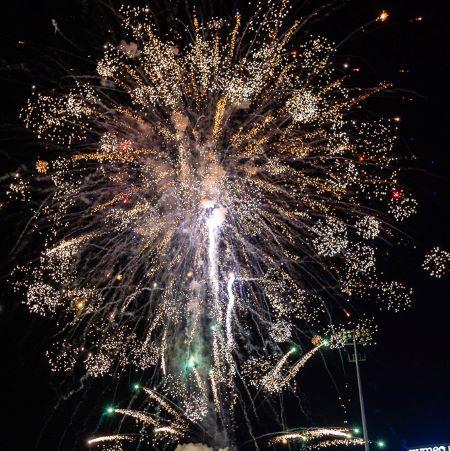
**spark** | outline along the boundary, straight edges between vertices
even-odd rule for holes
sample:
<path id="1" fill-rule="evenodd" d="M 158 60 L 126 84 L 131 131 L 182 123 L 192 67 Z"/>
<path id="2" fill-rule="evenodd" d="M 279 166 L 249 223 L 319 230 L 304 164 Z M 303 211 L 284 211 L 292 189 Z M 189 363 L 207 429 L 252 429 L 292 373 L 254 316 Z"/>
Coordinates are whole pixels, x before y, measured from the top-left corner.
<path id="1" fill-rule="evenodd" d="M 182 435 L 182 432 L 174 428 L 166 426 L 162 427 L 159 427 L 154 429 L 155 434 L 168 434 L 176 436 L 178 436 Z"/>
<path id="2" fill-rule="evenodd" d="M 49 168 L 49 165 L 47 161 L 42 160 L 38 160 L 36 163 L 36 169 L 39 173 L 46 174 Z"/>
<path id="3" fill-rule="evenodd" d="M 389 13 L 385 10 L 383 10 L 379 15 L 377 19 L 377 20 L 382 22 L 386 21 L 389 17 Z"/>
<path id="4" fill-rule="evenodd" d="M 155 420 L 148 414 L 144 412 L 134 411 L 136 410 L 122 409 L 114 409 L 114 412 L 117 413 L 122 414 L 122 415 L 131 417 L 145 424 L 150 424 L 154 426 L 158 426 L 158 422 Z"/>
<path id="5" fill-rule="evenodd" d="M 109 442 L 126 441 L 132 441 L 135 437 L 128 435 L 122 435 L 118 434 L 116 435 L 112 435 L 93 438 L 88 440 L 87 442 L 88 446 L 95 445 L 101 443 Z"/>
<path id="6" fill-rule="evenodd" d="M 448 273 L 448 268 L 450 260 L 450 252 L 444 250 L 437 247 L 433 247 L 425 256 L 424 261 L 422 265 L 423 269 L 431 276 L 437 278 L 441 278 Z"/>
<path id="7" fill-rule="evenodd" d="M 277 436 L 269 441 L 269 445 L 284 444 L 288 444 L 292 442 L 299 442 L 306 445 L 311 449 L 318 449 L 330 446 L 354 446 L 364 444 L 364 441 L 360 438 L 353 438 L 350 430 L 346 428 L 314 428 L 310 429 L 304 429 L 298 432 L 288 432 Z"/>
<path id="8" fill-rule="evenodd" d="M 232 320 L 233 310 L 234 310 L 235 298 L 233 291 L 233 285 L 235 281 L 235 274 L 231 273 L 227 284 L 228 302 L 226 322 L 226 326 L 228 345 L 231 349 L 233 345 Z"/>

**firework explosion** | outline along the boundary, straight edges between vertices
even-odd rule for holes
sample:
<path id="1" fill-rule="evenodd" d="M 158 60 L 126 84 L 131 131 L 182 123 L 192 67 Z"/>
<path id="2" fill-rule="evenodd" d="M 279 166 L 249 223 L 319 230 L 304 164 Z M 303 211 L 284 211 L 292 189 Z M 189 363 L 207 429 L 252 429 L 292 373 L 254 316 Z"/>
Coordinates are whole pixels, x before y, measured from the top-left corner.
<path id="1" fill-rule="evenodd" d="M 26 275 L 17 287 L 26 290 L 26 304 L 34 314 L 58 317 L 65 336 L 47 353 L 53 370 L 69 372 L 82 367 L 89 377 L 116 375 L 133 366 L 151 374 L 152 387 L 144 391 L 154 405 L 154 412 L 114 409 L 152 428 L 154 438 L 180 440 L 192 428 L 215 424 L 214 439 L 217 445 L 233 445 L 234 413 L 238 406 L 260 392 L 266 397 L 293 389 L 298 371 L 324 346 L 337 348 L 345 344 L 346 299 L 372 299 L 386 309 L 399 310 L 410 304 L 409 290 L 398 282 L 381 280 L 376 269 L 376 241 L 391 231 L 389 221 L 403 220 L 415 211 L 415 200 L 397 185 L 394 122 L 364 117 L 358 105 L 388 85 L 366 90 L 350 89 L 333 63 L 334 46 L 322 37 L 308 38 L 294 53 L 290 43 L 302 25 L 298 22 L 287 28 L 288 1 L 268 1 L 244 24 L 239 12 L 230 20 L 216 19 L 201 21 L 193 11 L 191 28 L 162 37 L 148 9 L 123 7 L 120 12 L 129 40 L 116 45 L 106 44 L 97 68 L 98 77 L 73 77 L 73 88 L 63 93 L 33 94 L 22 114 L 25 122 L 46 145 L 62 151 L 57 159 L 37 161 L 38 179 L 50 192 L 34 217 L 36 229 L 45 236 L 45 247 L 37 264 L 17 269 Z M 340 429 L 317 429 L 298 435 L 317 443 L 352 443 L 349 433 Z M 91 445 L 132 441 L 133 435 L 112 435 L 92 439 Z M 24 196 L 29 182 L 23 178 L 12 183 L 10 191 Z M 370 341 L 370 330 L 363 321 L 356 326 L 361 337 Z M 378 212 L 387 204 L 387 215 Z"/>

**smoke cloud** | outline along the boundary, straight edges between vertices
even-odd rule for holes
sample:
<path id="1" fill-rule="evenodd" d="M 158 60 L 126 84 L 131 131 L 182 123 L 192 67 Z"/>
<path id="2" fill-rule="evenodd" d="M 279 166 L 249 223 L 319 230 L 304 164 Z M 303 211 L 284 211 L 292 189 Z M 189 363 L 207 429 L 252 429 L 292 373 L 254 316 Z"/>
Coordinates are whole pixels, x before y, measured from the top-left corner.
<path id="1" fill-rule="evenodd" d="M 189 444 L 181 444 L 176 447 L 175 451 L 214 451 L 213 448 L 208 447 L 207 445 L 199 444 L 187 443 Z M 228 448 L 221 448 L 217 451 L 228 451 Z"/>

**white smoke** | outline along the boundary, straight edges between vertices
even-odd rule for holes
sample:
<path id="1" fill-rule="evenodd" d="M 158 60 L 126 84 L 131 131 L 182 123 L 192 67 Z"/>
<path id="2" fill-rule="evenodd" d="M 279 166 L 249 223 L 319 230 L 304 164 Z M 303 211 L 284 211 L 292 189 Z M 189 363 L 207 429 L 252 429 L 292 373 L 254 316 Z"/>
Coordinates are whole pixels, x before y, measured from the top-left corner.
<path id="1" fill-rule="evenodd" d="M 175 451 L 215 451 L 211 448 L 207 446 L 202 444 L 197 444 L 190 443 L 186 444 L 181 444 L 176 447 Z M 217 451 L 228 451 L 228 448 L 221 448 Z"/>

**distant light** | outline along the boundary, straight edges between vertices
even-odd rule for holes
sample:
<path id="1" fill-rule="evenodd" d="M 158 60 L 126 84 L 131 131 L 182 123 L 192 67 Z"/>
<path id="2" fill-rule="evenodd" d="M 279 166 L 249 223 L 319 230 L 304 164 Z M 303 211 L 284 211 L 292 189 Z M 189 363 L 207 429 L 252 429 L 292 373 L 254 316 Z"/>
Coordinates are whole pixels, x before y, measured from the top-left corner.
<path id="1" fill-rule="evenodd" d="M 115 408 L 112 406 L 110 405 L 105 408 L 105 413 L 109 415 L 110 415 L 115 412 Z"/>
<path id="2" fill-rule="evenodd" d="M 385 446 L 385 442 L 381 440 L 377 442 L 377 446 L 380 448 L 384 448 Z"/>
<path id="3" fill-rule="evenodd" d="M 394 121 L 399 122 L 401 121 L 401 118 L 399 116 L 395 116 L 393 119 Z"/>
<path id="4" fill-rule="evenodd" d="M 400 199 L 402 195 L 401 191 L 397 190 L 393 190 L 392 194 L 392 198 L 396 200 Z"/>
<path id="5" fill-rule="evenodd" d="M 349 64 L 348 63 L 344 63 L 343 66 L 346 70 L 347 69 L 349 68 Z"/>
<path id="6" fill-rule="evenodd" d="M 136 384 L 135 382 L 132 386 L 133 390 L 137 391 L 140 390 L 141 386 L 140 384 L 136 382 Z"/>
<path id="7" fill-rule="evenodd" d="M 385 10 L 383 10 L 377 18 L 377 20 L 383 22 L 387 20 L 389 16 L 389 13 Z"/>

